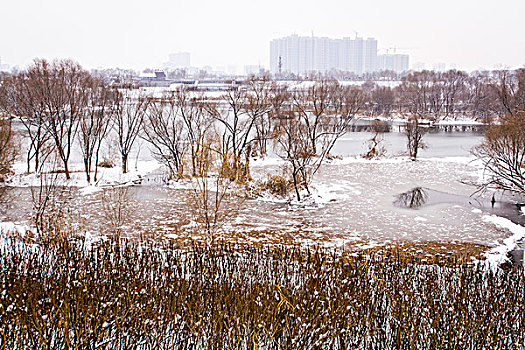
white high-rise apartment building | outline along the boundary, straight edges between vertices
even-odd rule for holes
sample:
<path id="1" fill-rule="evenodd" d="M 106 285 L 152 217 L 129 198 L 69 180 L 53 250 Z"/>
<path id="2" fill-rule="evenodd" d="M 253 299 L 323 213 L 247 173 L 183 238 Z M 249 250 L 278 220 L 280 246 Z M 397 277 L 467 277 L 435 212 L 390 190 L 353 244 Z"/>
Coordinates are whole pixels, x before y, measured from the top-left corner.
<path id="1" fill-rule="evenodd" d="M 273 74 L 286 73 L 292 73 L 304 75 L 313 72 L 325 73 L 332 70 L 336 70 L 360 74 L 378 71 L 384 69 L 379 63 L 385 61 L 377 53 L 377 40 L 373 38 L 350 38 L 334 39 L 323 37 L 307 37 L 292 35 L 287 37 L 271 40 L 270 45 L 270 69 Z M 400 72 L 408 69 L 408 64 L 405 69 L 404 58 L 394 66 L 403 68 L 395 70 Z M 405 56 L 408 63 L 408 56 L 404 55 L 398 56 Z"/>
<path id="2" fill-rule="evenodd" d="M 402 54 L 385 54 L 378 56 L 378 70 L 389 70 L 398 73 L 409 70 L 409 56 Z"/>
<path id="3" fill-rule="evenodd" d="M 348 38 L 338 39 L 333 39 L 325 37 L 305 37 L 294 35 L 283 38 L 272 40 L 270 44 L 270 68 L 272 73 L 287 72 L 299 74 L 306 74 L 312 72 L 320 72 L 324 73 L 333 70 L 349 71 L 357 73 L 371 72 L 376 70 L 377 60 L 377 42 L 374 38 L 369 38 L 365 40 L 361 38 L 352 39 Z"/>
<path id="4" fill-rule="evenodd" d="M 191 59 L 190 60 L 191 56 L 190 53 L 186 52 L 181 52 L 177 53 L 173 53 L 169 54 L 168 58 L 169 58 L 168 62 L 164 64 L 166 67 L 175 69 L 176 68 L 185 68 L 190 67 Z"/>

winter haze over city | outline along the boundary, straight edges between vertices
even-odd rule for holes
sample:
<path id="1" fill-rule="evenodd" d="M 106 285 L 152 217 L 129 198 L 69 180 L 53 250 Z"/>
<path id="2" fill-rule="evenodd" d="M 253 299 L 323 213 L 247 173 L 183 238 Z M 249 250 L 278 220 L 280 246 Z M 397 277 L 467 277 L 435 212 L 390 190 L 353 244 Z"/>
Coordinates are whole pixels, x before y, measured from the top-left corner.
<path id="1" fill-rule="evenodd" d="M 362 2 L 312 1 L 104 1 L 79 2 L 32 0 L 0 3 L 0 259 L 0 349 L 525 349 L 525 40 L 522 20 L 525 2 L 516 0 L 423 2 L 414 0 Z"/>

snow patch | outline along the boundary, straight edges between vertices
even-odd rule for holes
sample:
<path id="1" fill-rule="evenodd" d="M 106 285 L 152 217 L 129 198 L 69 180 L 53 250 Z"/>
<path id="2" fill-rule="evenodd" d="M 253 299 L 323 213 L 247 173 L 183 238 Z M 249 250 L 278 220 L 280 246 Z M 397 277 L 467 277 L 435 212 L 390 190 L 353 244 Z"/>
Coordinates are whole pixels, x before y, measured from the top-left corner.
<path id="1" fill-rule="evenodd" d="M 493 215 L 486 215 L 481 218 L 486 222 L 492 223 L 498 227 L 509 231 L 513 234 L 511 236 L 503 240 L 503 244 L 491 249 L 490 251 L 485 254 L 488 263 L 493 269 L 504 263 L 509 261 L 507 254 L 518 247 L 518 242 L 524 238 L 525 238 L 525 227 L 516 224 L 505 218 Z"/>
<path id="2" fill-rule="evenodd" d="M 317 182 L 311 186 L 312 193 L 316 203 L 320 203 L 325 204 L 329 202 L 332 202 L 346 199 L 351 196 L 359 196 L 362 192 L 356 188 L 356 184 L 346 181 L 331 182 L 333 183 L 325 182 Z"/>
<path id="3" fill-rule="evenodd" d="M 428 219 L 423 217 L 418 216 L 413 219 L 416 221 L 423 222 L 428 221 Z"/>
<path id="4" fill-rule="evenodd" d="M 65 180 L 65 176 L 60 174 L 58 180 L 61 186 L 88 188 L 83 191 L 83 194 L 89 194 L 97 191 L 93 187 L 109 185 L 123 184 L 133 182 L 140 182 L 144 176 L 162 167 L 157 161 L 154 160 L 138 161 L 135 167 L 130 167 L 129 173 L 123 174 L 120 167 L 104 168 L 99 167 L 98 174 L 98 182 L 94 185 L 87 183 L 85 174 L 82 170 L 81 164 L 71 163 L 71 180 Z M 15 167 L 17 170 L 14 176 L 10 177 L 8 185 L 14 187 L 37 187 L 41 185 L 42 179 L 40 174 L 31 173 L 31 174 L 24 173 L 20 164 Z"/>
<path id="5" fill-rule="evenodd" d="M 283 165 L 286 163 L 283 159 L 276 157 L 265 157 L 263 158 L 252 158 L 250 161 L 250 166 L 258 167 L 262 167 L 277 166 Z"/>
<path id="6" fill-rule="evenodd" d="M 4 234 L 15 233 L 19 234 L 23 237 L 27 232 L 31 230 L 29 226 L 25 225 L 20 225 L 13 222 L 0 222 L 0 234 Z"/>
<path id="7" fill-rule="evenodd" d="M 79 192 L 83 195 L 90 195 L 101 191 L 103 190 L 99 187 L 95 187 L 97 186 L 90 185 L 80 189 Z"/>

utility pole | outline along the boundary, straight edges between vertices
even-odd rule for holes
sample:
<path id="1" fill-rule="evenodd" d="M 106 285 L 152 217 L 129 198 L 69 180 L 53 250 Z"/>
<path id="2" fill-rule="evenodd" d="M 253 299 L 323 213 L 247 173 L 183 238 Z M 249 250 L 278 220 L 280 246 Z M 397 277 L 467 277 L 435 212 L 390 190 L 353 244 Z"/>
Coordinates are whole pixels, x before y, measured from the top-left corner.
<path id="1" fill-rule="evenodd" d="M 279 76 L 281 79 L 282 75 L 282 58 L 280 55 L 279 57 L 278 67 L 279 71 Z"/>

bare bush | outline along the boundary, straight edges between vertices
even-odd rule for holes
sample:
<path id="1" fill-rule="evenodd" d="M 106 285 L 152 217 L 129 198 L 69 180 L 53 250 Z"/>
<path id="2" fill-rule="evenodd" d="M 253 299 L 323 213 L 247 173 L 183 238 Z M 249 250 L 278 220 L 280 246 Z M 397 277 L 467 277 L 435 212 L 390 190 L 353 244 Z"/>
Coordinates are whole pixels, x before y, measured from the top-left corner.
<path id="1" fill-rule="evenodd" d="M 383 122 L 376 120 L 372 124 L 372 130 L 374 134 L 370 140 L 368 140 L 368 151 L 361 156 L 366 159 L 372 159 L 384 157 L 386 153 L 386 147 L 382 144 L 384 131 L 388 131 L 389 125 L 385 122 Z"/>
<path id="2" fill-rule="evenodd" d="M 71 189 L 65 185 L 59 176 L 59 172 L 42 172 L 39 176 L 39 185 L 31 187 L 31 194 L 33 210 L 32 222 L 35 226 L 39 238 L 46 242 L 55 244 L 70 237 L 72 230 L 70 226 L 70 209 L 68 204 L 71 197 Z"/>
<path id="3" fill-rule="evenodd" d="M 11 121 L 7 119 L 0 118 L 0 182 L 3 182 L 5 180 L 4 176 L 11 171 L 11 167 L 16 158 L 17 154 L 17 150 L 14 135 L 11 126 Z"/>
<path id="4" fill-rule="evenodd" d="M 208 140 L 202 148 L 196 163 L 200 165 L 197 169 L 197 176 L 193 178 L 193 182 L 194 186 L 191 194 L 193 202 L 192 210 L 197 223 L 208 237 L 208 243 L 214 242 L 217 230 L 226 223 L 228 219 L 235 215 L 243 201 L 240 195 L 238 194 L 234 185 L 234 179 L 224 172 L 223 156 L 214 151 L 212 144 L 213 140 Z"/>
<path id="5" fill-rule="evenodd" d="M 100 197 L 103 216 L 106 221 L 110 235 L 114 238 L 119 239 L 123 231 L 124 226 L 130 222 L 130 217 L 132 213 L 131 200 L 131 193 L 129 187 L 125 186 L 115 186 L 113 187 L 103 189 Z"/>
<path id="6" fill-rule="evenodd" d="M 293 185 L 290 180 L 285 177 L 278 175 L 271 175 L 264 181 L 260 185 L 260 190 L 266 191 L 275 196 L 285 197 L 293 187 Z"/>

